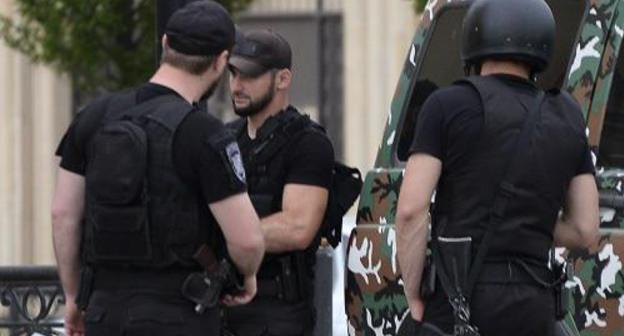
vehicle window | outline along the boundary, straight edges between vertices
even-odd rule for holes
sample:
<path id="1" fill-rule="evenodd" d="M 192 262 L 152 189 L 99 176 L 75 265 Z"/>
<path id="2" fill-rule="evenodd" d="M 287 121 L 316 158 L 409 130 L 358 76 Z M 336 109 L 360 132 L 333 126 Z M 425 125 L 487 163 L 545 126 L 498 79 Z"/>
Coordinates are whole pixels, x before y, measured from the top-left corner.
<path id="1" fill-rule="evenodd" d="M 407 112 L 402 114 L 403 119 L 399 125 L 399 139 L 396 149 L 398 161 L 407 161 L 409 148 L 411 147 L 419 111 L 428 96 L 438 88 L 450 85 L 455 81 L 464 76 L 463 66 L 460 56 L 462 21 L 467 9 L 466 5 L 445 8 L 438 15 L 433 25 L 424 56 L 415 76 L 412 92 L 408 102 Z M 553 59 L 547 71 L 538 77 L 538 85 L 543 88 L 559 88 L 563 85 L 572 53 L 583 20 L 587 13 L 588 0 L 549 0 L 548 3 L 551 7 L 557 24 L 556 41 Z"/>
<path id="2" fill-rule="evenodd" d="M 598 157 L 598 165 L 605 167 L 624 167 L 624 48 L 620 48 L 619 56 L 614 74 L 604 122 L 600 141 Z"/>
<path id="3" fill-rule="evenodd" d="M 397 156 L 400 161 L 407 161 L 409 148 L 411 147 L 419 111 L 428 96 L 440 87 L 448 86 L 464 75 L 463 67 L 460 56 L 460 49 L 462 26 L 462 20 L 468 7 L 449 7 L 439 14 L 434 24 L 426 51 L 412 89 L 412 94 L 406 112 L 402 114 L 404 119 L 399 125 L 401 128 L 397 151 Z"/>

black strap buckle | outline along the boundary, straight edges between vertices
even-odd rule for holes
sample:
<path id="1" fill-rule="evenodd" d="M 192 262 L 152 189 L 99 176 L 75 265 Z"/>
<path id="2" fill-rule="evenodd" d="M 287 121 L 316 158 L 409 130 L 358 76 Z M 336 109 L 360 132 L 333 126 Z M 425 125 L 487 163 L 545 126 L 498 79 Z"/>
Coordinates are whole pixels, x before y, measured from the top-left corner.
<path id="1" fill-rule="evenodd" d="M 455 319 L 454 330 L 453 335 L 460 336 L 480 336 L 478 328 L 470 323 L 470 310 L 469 306 L 468 301 L 460 292 L 458 295 L 448 299 L 453 309 Z"/>

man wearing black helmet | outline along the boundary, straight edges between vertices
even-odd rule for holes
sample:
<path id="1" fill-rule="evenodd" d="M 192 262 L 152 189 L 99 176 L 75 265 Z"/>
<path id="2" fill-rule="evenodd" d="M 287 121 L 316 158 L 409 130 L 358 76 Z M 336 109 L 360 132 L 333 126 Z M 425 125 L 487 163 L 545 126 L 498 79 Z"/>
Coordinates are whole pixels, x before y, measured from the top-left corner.
<path id="1" fill-rule="evenodd" d="M 220 335 L 220 312 L 217 306 L 222 278 L 214 267 L 226 252 L 244 278 L 244 288 L 223 299 L 226 304 L 248 303 L 256 293 L 256 273 L 264 252 L 264 242 L 258 219 L 246 191 L 245 175 L 238 146 L 223 124 L 197 107 L 197 102 L 212 91 L 225 69 L 235 36 L 235 27 L 227 11 L 214 1 L 196 1 L 176 11 L 168 21 L 163 39 L 163 54 L 160 67 L 149 81 L 137 88 L 104 96 L 82 110 L 69 128 L 57 150 L 61 160 L 53 203 L 53 237 L 59 272 L 65 295 L 65 330 L 67 335 Z M 197 301 L 203 293 L 214 293 L 212 302 Z M 202 274 L 204 267 L 211 273 Z"/>
<path id="2" fill-rule="evenodd" d="M 397 209 L 398 255 L 411 315 L 422 335 L 456 334 L 461 335 L 484 335 L 553 335 L 555 311 L 554 287 L 558 279 L 548 267 L 549 251 L 553 244 L 570 248 L 590 246 L 596 242 L 598 234 L 598 199 L 593 164 L 586 137 L 584 121 L 579 107 L 569 94 L 555 90 L 545 92 L 536 86 L 535 77 L 548 66 L 554 47 L 555 23 L 548 5 L 542 0 L 510 1 L 476 0 L 464 17 L 462 54 L 467 74 L 476 74 L 437 91 L 428 98 L 420 112 L 410 157 L 407 164 Z M 431 245 L 434 270 L 425 271 L 429 210 L 431 214 Z M 435 204 L 430 208 L 430 199 L 435 188 Z"/>

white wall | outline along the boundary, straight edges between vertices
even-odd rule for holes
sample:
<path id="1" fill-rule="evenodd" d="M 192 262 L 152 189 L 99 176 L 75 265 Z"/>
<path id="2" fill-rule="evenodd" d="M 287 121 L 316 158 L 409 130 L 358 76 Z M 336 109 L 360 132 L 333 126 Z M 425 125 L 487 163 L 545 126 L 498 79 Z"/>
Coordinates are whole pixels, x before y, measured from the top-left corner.
<path id="1" fill-rule="evenodd" d="M 344 128 L 346 161 L 359 167 L 363 173 L 372 168 L 381 138 L 393 95 L 417 22 L 411 1 L 403 0 L 344 0 L 345 52 L 344 58 L 345 74 L 345 117 Z"/>

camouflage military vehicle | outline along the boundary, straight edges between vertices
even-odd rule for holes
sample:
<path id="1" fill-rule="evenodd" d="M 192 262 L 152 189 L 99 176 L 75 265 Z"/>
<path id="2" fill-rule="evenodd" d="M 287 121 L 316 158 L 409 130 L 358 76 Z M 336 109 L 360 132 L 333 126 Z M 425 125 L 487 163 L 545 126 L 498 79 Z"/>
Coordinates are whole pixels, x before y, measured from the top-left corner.
<path id="1" fill-rule="evenodd" d="M 597 179 L 600 190 L 602 235 L 599 246 L 594 250 L 567 252 L 576 272 L 566 286 L 571 289 L 570 313 L 582 335 L 624 335 L 624 272 L 622 262 L 624 251 L 624 49 L 621 47 L 624 34 L 624 0 L 546 0 L 553 10 L 557 24 L 557 40 L 554 58 L 550 68 L 537 81 L 542 88 L 557 87 L 570 92 L 578 101 L 587 119 L 588 133 L 597 164 Z M 396 235 L 393 225 L 404 166 L 420 107 L 429 94 L 437 88 L 449 85 L 464 74 L 459 54 L 462 19 L 471 1 L 445 0 L 430 0 L 425 9 L 409 50 L 389 112 L 382 142 L 379 148 L 374 169 L 367 173 L 358 208 L 357 224 L 350 237 L 348 245 L 345 303 L 349 335 L 395 335 L 408 313 L 397 260 Z"/>

